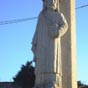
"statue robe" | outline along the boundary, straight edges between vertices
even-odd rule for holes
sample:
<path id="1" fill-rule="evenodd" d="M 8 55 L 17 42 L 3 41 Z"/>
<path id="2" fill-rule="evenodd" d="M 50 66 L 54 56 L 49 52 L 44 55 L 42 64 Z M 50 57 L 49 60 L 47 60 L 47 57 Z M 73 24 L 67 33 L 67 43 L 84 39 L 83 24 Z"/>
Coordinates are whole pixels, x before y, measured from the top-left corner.
<path id="1" fill-rule="evenodd" d="M 37 77 L 38 75 L 42 75 L 50 73 L 55 74 L 61 74 L 61 48 L 60 44 L 61 46 L 60 38 L 63 34 L 64 35 L 67 30 L 67 23 L 63 15 L 64 14 L 59 13 L 60 17 L 60 19 L 57 18 L 59 22 L 60 26 L 58 29 L 58 33 L 59 33 L 58 37 L 54 38 L 51 38 L 48 32 L 49 32 L 49 25 L 47 23 L 47 19 L 43 14 L 43 12 L 41 12 L 39 16 L 37 25 L 35 33 L 33 39 L 32 43 L 32 47 L 34 47 L 33 54 L 34 52 L 34 56 L 36 60 L 35 67 L 35 73 L 37 81 L 39 81 L 38 79 L 41 78 L 40 80 L 41 82 L 42 78 L 40 77 L 41 76 Z"/>

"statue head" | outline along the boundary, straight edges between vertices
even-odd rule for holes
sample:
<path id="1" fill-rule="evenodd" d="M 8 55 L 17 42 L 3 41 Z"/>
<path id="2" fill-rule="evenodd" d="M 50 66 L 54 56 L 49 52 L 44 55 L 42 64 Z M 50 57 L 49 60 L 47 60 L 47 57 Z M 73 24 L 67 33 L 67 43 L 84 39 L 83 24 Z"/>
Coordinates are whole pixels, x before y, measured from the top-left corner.
<path id="1" fill-rule="evenodd" d="M 43 0 L 43 10 L 51 9 L 50 10 L 58 11 L 59 7 L 59 2 L 61 2 L 61 0 Z"/>

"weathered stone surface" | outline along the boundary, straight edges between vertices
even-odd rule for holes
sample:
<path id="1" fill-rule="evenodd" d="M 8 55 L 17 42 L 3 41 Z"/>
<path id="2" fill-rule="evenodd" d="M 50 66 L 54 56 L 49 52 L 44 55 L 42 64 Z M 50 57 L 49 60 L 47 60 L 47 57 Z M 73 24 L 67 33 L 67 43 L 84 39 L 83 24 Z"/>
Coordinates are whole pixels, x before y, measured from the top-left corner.
<path id="1" fill-rule="evenodd" d="M 76 47 L 75 36 L 76 38 L 75 31 L 75 5 L 74 0 L 62 0 L 62 3 L 61 1 L 60 6 L 59 5 L 59 3 L 54 6 L 51 8 L 52 5 L 49 4 L 51 4 L 53 0 L 46 0 L 48 1 L 44 0 L 43 6 L 43 10 L 41 11 L 39 16 L 37 25 L 35 33 L 33 38 L 32 45 L 32 50 L 34 54 L 34 61 L 36 62 L 35 73 L 36 77 L 35 84 L 34 88 L 77 88 L 76 71 Z M 60 7 L 60 8 L 60 12 L 58 8 L 59 7 Z M 59 0 L 56 0 L 56 4 L 57 2 Z M 64 16 L 65 14 L 65 18 Z M 67 23 L 66 21 L 67 19 Z M 68 26 L 67 24 L 68 22 Z M 68 28 L 68 32 L 67 30 Z"/>
<path id="2" fill-rule="evenodd" d="M 68 30 L 66 34 L 66 35 L 63 36 L 61 42 L 61 48 L 62 54 L 61 52 L 62 62 L 62 75 L 63 73 L 62 79 L 62 83 L 63 87 L 61 88 L 77 88 L 77 79 L 76 75 L 77 77 L 76 69 L 76 65 L 77 67 L 76 62 L 76 29 L 75 14 L 75 0 L 62 0 L 61 4 L 60 5 L 60 9 L 61 11 L 65 16 L 67 20 L 68 24 Z"/>

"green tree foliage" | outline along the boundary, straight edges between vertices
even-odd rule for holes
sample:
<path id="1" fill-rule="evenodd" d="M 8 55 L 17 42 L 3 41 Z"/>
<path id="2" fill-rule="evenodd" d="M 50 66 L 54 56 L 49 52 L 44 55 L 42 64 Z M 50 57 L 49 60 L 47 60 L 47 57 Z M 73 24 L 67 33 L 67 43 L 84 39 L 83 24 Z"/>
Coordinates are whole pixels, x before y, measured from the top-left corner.
<path id="1" fill-rule="evenodd" d="M 34 67 L 32 66 L 32 62 L 27 62 L 26 65 L 22 65 L 21 69 L 13 79 L 15 81 L 13 83 L 16 85 L 21 86 L 23 88 L 32 88 L 34 86 L 35 78 L 34 71 Z"/>
<path id="2" fill-rule="evenodd" d="M 78 81 L 77 84 L 78 84 L 78 88 L 88 88 L 88 85 L 85 84 L 80 81 Z"/>
<path id="3" fill-rule="evenodd" d="M 84 84 L 80 81 L 78 81 L 78 86 L 85 86 L 85 84 Z"/>

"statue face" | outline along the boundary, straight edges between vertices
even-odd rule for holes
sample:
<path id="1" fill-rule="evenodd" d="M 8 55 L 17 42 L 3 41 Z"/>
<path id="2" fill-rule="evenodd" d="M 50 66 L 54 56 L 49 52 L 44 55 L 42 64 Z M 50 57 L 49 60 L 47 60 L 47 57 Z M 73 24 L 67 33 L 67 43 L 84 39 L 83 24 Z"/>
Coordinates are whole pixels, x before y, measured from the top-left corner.
<path id="1" fill-rule="evenodd" d="M 45 0 L 44 2 L 46 7 L 48 8 L 46 9 L 56 10 L 57 9 L 58 1 L 59 0 Z"/>

